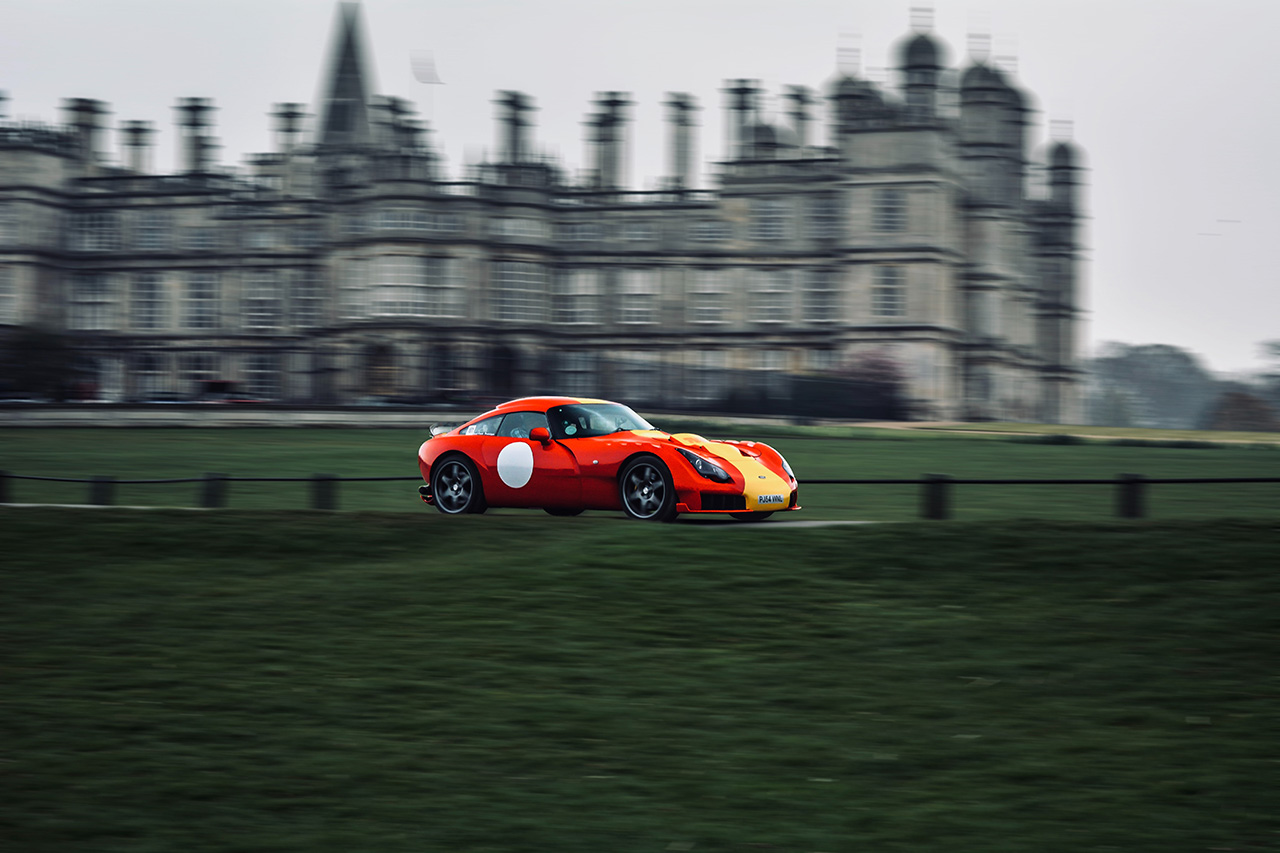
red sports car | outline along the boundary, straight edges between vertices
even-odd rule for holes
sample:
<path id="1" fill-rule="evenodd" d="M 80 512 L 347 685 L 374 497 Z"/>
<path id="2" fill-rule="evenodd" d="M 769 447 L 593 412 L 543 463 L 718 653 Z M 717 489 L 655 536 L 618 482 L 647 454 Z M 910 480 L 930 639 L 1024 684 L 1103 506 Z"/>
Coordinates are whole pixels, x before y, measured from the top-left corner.
<path id="1" fill-rule="evenodd" d="M 770 446 L 753 441 L 712 441 L 693 434 L 669 434 L 658 430 L 626 406 L 609 401 L 563 397 L 535 397 L 510 401 L 460 426 L 430 437 L 418 450 L 419 467 L 426 484 L 418 488 L 423 501 L 448 514 L 481 513 L 491 506 L 541 508 L 553 515 L 575 515 L 586 509 L 622 510 L 635 519 L 670 521 L 679 513 L 726 513 L 743 520 L 763 520 L 775 511 L 799 509 L 797 480 L 786 460 Z"/>

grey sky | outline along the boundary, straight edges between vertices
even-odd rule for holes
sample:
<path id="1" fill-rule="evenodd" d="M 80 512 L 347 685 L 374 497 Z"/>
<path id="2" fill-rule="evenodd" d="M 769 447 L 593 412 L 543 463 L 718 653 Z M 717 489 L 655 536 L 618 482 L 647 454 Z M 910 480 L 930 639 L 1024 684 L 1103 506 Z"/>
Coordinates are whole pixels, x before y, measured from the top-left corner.
<path id="1" fill-rule="evenodd" d="M 990 33 L 994 55 L 1016 56 L 1016 80 L 1032 94 L 1037 152 L 1052 120 L 1070 120 L 1088 165 L 1088 261 L 1085 274 L 1086 352 L 1102 340 L 1172 344 L 1193 350 L 1218 372 L 1262 367 L 1258 342 L 1280 338 L 1280 288 L 1271 241 L 1280 238 L 1280 103 L 1275 94 L 1274 46 L 1280 38 L 1280 4 L 1269 0 L 1033 0 L 990 2 L 903 0 L 515 0 L 363 0 L 375 92 L 409 98 L 429 122 L 451 175 L 495 145 L 493 94 L 497 89 L 521 89 L 535 98 L 535 142 L 575 172 L 584 166 L 582 124 L 597 90 L 632 92 L 630 185 L 645 189 L 666 169 L 662 102 L 669 91 L 691 92 L 700 104 L 699 156 L 706 162 L 723 154 L 720 89 L 727 78 L 756 78 L 775 96 L 789 83 L 823 88 L 837 70 L 839 48 L 860 48 L 862 71 L 873 77 L 895 62 L 895 45 L 910 30 L 912 6 L 933 6 L 935 34 L 948 45 L 951 66 L 968 63 L 968 33 Z M 149 119 L 160 131 L 154 164 L 160 172 L 175 169 L 173 106 L 178 97 L 212 97 L 223 165 L 239 164 L 245 154 L 271 150 L 269 111 L 276 101 L 315 102 L 337 7 L 326 0 L 0 0 L 0 88 L 8 92 L 8 117 L 59 122 L 62 97 L 96 97 L 111 105 L 110 123 Z M 414 51 L 431 51 L 444 86 L 423 86 L 410 73 Z M 106 143 L 118 155 L 114 132 Z"/>

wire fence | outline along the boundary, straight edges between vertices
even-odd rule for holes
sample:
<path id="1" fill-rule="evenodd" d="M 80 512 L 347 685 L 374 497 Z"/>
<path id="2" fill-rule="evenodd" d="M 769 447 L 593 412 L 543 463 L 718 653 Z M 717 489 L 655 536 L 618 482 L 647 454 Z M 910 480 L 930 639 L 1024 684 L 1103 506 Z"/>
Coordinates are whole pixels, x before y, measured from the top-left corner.
<path id="1" fill-rule="evenodd" d="M 1122 473 L 1113 478 L 1029 479 L 958 478 L 945 474 L 929 474 L 907 479 L 805 479 L 802 487 L 850 485 L 919 486 L 919 517 L 928 520 L 944 520 L 952 517 L 954 508 L 953 486 L 1057 486 L 1080 485 L 1113 487 L 1114 513 L 1119 518 L 1134 519 L 1147 517 L 1149 487 L 1155 485 L 1186 484 L 1247 484 L 1280 483 L 1279 477 L 1151 478 L 1135 473 Z M 196 506 L 209 509 L 228 507 L 229 483 L 309 483 L 309 507 L 316 510 L 337 511 L 340 507 L 340 484 L 359 482 L 421 482 L 420 476 L 342 476 L 320 473 L 305 477 L 246 477 L 211 472 L 198 477 L 124 479 L 103 475 L 80 478 L 23 475 L 0 471 L 0 504 L 13 503 L 11 480 L 88 484 L 87 505 L 115 506 L 116 486 L 128 485 L 199 484 Z"/>

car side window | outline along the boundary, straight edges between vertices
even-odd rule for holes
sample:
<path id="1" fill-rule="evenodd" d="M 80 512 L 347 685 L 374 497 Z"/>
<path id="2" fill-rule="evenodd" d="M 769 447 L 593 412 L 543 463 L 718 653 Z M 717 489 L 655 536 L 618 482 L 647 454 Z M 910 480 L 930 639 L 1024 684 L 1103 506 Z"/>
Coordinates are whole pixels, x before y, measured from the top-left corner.
<path id="1" fill-rule="evenodd" d="M 466 427 L 461 431 L 460 435 L 493 435 L 497 434 L 500 422 L 502 421 L 502 416 L 496 416 L 477 422 Z"/>
<path id="2" fill-rule="evenodd" d="M 533 428 L 540 427 L 546 428 L 548 424 L 546 414 L 539 412 L 516 412 L 505 416 L 497 433 L 500 436 L 528 439 Z"/>

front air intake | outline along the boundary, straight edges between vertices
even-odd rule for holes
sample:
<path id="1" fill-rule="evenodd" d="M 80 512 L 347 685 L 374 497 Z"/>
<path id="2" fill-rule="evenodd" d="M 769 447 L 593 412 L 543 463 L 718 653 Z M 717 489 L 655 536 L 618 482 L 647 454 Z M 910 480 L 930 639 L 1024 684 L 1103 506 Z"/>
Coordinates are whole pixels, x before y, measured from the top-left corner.
<path id="1" fill-rule="evenodd" d="M 746 498 L 741 495 L 730 495 L 704 492 L 700 494 L 702 511 L 744 511 L 746 507 Z"/>

